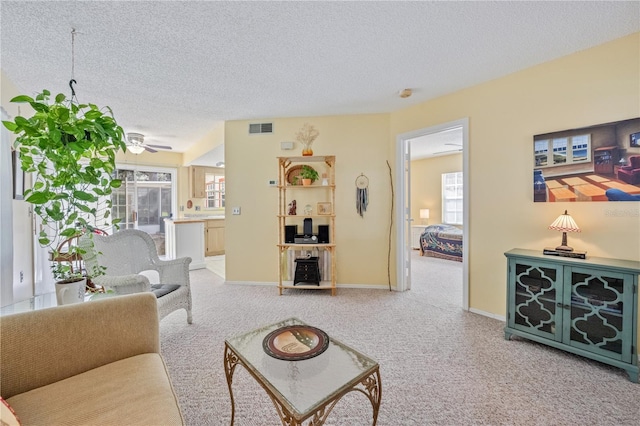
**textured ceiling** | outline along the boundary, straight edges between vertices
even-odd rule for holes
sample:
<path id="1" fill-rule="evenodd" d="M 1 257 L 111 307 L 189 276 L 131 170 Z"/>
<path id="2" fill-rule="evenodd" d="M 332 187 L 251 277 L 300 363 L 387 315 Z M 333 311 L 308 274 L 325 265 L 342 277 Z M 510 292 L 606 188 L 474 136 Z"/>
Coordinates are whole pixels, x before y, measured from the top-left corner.
<path id="1" fill-rule="evenodd" d="M 640 30 L 640 2 L 270 2 L 177 2 L 129 1 L 35 2 L 1 1 L 1 68 L 22 93 L 33 94 L 43 89 L 69 94 L 68 82 L 72 75 L 71 30 L 76 29 L 74 71 L 78 101 L 111 106 L 124 131 L 145 133 L 146 142 L 171 145 L 178 152 L 185 151 L 222 121 L 292 116 L 352 114 L 390 112 L 624 36 Z M 397 96 L 400 89 L 413 88 L 413 96 L 404 100 Z"/>

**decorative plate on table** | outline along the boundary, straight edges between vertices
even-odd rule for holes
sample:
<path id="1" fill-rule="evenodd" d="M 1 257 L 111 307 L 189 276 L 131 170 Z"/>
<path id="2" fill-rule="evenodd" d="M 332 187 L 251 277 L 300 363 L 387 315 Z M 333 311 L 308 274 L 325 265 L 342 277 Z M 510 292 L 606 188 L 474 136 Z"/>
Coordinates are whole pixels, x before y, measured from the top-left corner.
<path id="1" fill-rule="evenodd" d="M 295 361 L 308 359 L 319 355 L 327 349 L 329 344 L 329 337 L 325 332 L 317 328 L 305 325 L 293 325 L 279 328 L 266 336 L 263 341 L 263 350 L 269 355 L 277 359 Z"/>

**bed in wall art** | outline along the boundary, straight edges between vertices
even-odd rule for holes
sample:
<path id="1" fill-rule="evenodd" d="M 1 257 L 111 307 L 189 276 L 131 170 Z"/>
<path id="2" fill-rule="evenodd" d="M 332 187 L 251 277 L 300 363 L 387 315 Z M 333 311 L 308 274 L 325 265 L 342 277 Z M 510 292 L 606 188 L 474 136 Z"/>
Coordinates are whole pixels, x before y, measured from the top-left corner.
<path id="1" fill-rule="evenodd" d="M 444 224 L 428 225 L 420 236 L 420 252 L 422 256 L 435 257 L 449 260 L 462 262 L 463 232 L 454 226 Z"/>

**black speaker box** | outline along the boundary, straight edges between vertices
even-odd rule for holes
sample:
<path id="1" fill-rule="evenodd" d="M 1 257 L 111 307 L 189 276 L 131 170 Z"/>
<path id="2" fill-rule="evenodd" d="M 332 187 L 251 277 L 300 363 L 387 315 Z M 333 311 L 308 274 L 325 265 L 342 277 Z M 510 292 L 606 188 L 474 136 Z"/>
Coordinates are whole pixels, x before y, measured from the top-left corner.
<path id="1" fill-rule="evenodd" d="M 306 236 L 311 236 L 312 234 L 312 227 L 313 227 L 311 218 L 306 218 L 304 219 L 303 230 L 303 234 Z"/>
<path id="2" fill-rule="evenodd" d="M 286 225 L 285 228 L 285 243 L 294 243 L 295 236 L 297 233 L 297 225 Z"/>
<path id="3" fill-rule="evenodd" d="M 318 243 L 329 243 L 329 225 L 318 225 Z"/>

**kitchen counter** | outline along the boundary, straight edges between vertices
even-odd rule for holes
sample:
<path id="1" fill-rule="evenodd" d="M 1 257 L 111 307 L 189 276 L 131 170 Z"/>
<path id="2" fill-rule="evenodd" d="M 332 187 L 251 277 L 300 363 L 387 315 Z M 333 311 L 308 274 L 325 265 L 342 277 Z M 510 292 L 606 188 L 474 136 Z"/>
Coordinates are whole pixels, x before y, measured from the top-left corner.
<path id="1" fill-rule="evenodd" d="M 170 222 L 175 223 L 173 224 L 188 223 L 204 222 L 209 219 L 199 218 L 188 218 L 170 219 L 166 218 L 168 219 L 165 219 L 165 223 Z"/>
<path id="2" fill-rule="evenodd" d="M 182 217 L 174 219 L 170 219 L 168 218 L 164 221 L 171 220 L 178 223 L 183 223 L 203 221 L 212 220 L 224 220 L 226 216 L 222 215 L 212 215 L 210 216 L 198 216 Z"/>
<path id="3" fill-rule="evenodd" d="M 184 257 L 191 257 L 192 261 L 189 266 L 189 270 L 198 269 L 206 268 L 204 257 L 205 246 L 204 235 L 204 228 L 205 220 L 201 219 L 187 220 L 175 220 L 165 219 L 165 250 L 167 259 L 174 259 Z"/>

